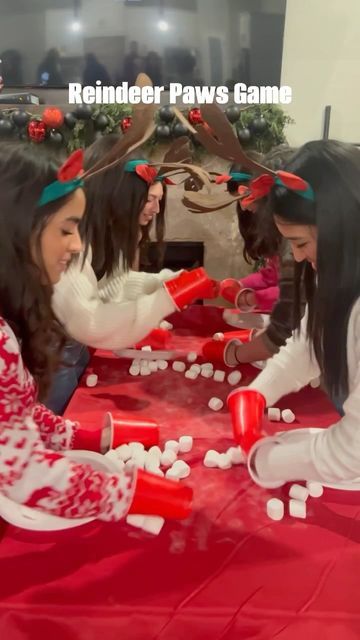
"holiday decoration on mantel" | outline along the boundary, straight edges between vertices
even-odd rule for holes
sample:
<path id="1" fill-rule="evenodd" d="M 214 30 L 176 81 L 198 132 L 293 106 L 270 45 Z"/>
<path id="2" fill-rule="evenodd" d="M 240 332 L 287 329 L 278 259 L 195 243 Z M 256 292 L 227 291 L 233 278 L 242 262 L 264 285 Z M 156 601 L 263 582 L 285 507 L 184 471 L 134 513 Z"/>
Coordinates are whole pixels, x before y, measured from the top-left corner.
<path id="1" fill-rule="evenodd" d="M 64 113 L 58 106 L 46 106 L 41 114 L 32 114 L 23 109 L 7 109 L 0 112 L 0 139 L 17 139 L 30 141 L 35 144 L 44 144 L 71 152 L 76 149 L 88 146 L 98 137 L 109 133 L 122 132 L 124 136 L 132 124 L 131 109 L 130 105 L 105 105 L 93 107 L 81 103 L 71 112 Z M 225 113 L 229 121 L 233 126 L 242 145 L 246 148 L 265 153 L 275 146 L 286 141 L 284 132 L 285 126 L 293 121 L 278 105 L 264 105 L 248 106 L 242 109 L 235 105 L 230 105 L 225 108 Z M 171 106 L 167 105 L 159 108 L 155 116 L 156 126 L 154 134 L 145 146 L 153 150 L 158 145 L 169 143 L 174 138 L 187 135 L 192 139 L 191 133 L 176 117 Z M 191 125 L 195 126 L 203 122 L 200 109 L 195 106 L 181 111 Z M 197 152 L 200 148 L 195 144 Z"/>

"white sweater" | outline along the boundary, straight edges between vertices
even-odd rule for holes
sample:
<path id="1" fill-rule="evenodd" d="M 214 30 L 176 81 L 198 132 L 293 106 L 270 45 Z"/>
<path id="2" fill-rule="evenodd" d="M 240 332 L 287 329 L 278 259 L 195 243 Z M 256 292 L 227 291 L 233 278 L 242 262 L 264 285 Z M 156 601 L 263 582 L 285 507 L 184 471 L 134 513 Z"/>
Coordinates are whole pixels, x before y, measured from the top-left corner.
<path id="1" fill-rule="evenodd" d="M 349 387 L 349 394 L 343 406 L 344 417 L 320 433 L 311 434 L 301 429 L 288 432 L 275 439 L 271 438 L 265 439 L 249 455 L 249 468 L 255 481 L 262 486 L 279 486 L 287 481 L 300 480 L 316 480 L 326 482 L 337 482 L 351 480 L 360 476 L 360 298 L 354 305 L 349 319 L 347 339 L 347 352 Z M 266 367 L 249 386 L 265 395 L 267 406 L 273 406 L 280 397 L 299 390 L 320 374 L 319 366 L 306 338 L 306 322 L 307 314 L 304 315 L 300 336 L 290 338 L 285 345 L 268 363 Z"/>
<path id="2" fill-rule="evenodd" d="M 105 276 L 98 282 L 91 264 L 92 255 L 91 250 L 82 268 L 83 255 L 70 266 L 54 289 L 52 303 L 55 314 L 70 336 L 82 343 L 92 347 L 113 350 L 132 346 L 143 338 L 158 325 L 161 320 L 176 310 L 174 303 L 163 286 L 163 282 L 178 274 L 166 269 L 157 274 L 130 271 L 124 273 L 121 267 L 109 279 Z"/>

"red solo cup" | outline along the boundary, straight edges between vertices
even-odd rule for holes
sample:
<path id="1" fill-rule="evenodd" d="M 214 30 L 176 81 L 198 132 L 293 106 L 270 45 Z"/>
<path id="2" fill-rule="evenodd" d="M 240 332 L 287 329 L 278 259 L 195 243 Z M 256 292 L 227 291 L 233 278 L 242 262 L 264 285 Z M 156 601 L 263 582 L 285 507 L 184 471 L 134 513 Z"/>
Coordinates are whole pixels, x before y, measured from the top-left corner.
<path id="1" fill-rule="evenodd" d="M 178 310 L 181 310 L 195 300 L 199 298 L 211 298 L 216 296 L 216 283 L 211 279 L 209 277 L 204 269 L 202 267 L 189 271 L 184 271 L 177 277 L 164 282 L 164 286 L 175 304 Z"/>
<path id="2" fill-rule="evenodd" d="M 232 278 L 228 278 L 220 281 L 220 296 L 232 304 L 235 304 L 238 296 L 242 288 L 241 284 L 236 280 Z"/>
<path id="3" fill-rule="evenodd" d="M 149 515 L 157 515 L 164 518 L 177 519 L 185 519 L 190 515 L 192 506 L 193 495 L 193 491 L 188 485 L 164 478 L 158 476 L 138 469 L 135 490 L 129 513 Z"/>
<path id="4" fill-rule="evenodd" d="M 141 442 L 147 447 L 159 444 L 159 426 L 154 420 L 143 418 L 134 418 L 124 413 L 117 412 L 114 414 L 108 412 L 105 416 L 103 428 L 110 428 L 110 448 L 115 449 L 121 445 L 131 442 Z"/>
<path id="5" fill-rule="evenodd" d="M 247 343 L 251 341 L 253 337 L 254 329 L 239 329 L 241 330 L 227 332 L 223 333 L 224 337 L 224 341 L 226 341 L 231 340 L 235 338 L 239 340 L 243 343 Z"/>
<path id="6" fill-rule="evenodd" d="M 102 445 L 104 444 L 102 441 L 103 432 L 103 428 L 95 427 L 84 427 L 82 426 L 76 430 L 73 441 L 72 448 L 78 450 L 87 450 L 97 452 L 99 453 L 102 452 Z"/>
<path id="7" fill-rule="evenodd" d="M 145 338 L 136 344 L 136 349 L 141 349 L 142 346 L 148 345 L 155 349 L 162 349 L 166 347 L 171 337 L 171 333 L 166 329 L 156 328 L 149 333 Z"/>
<path id="8" fill-rule="evenodd" d="M 202 350 L 202 354 L 205 360 L 211 362 L 229 366 L 235 366 L 237 365 L 229 365 L 227 361 L 227 352 L 230 347 L 230 343 L 234 344 L 234 342 L 236 346 L 241 346 L 242 343 L 238 340 L 234 338 L 231 342 L 229 338 L 229 341 L 220 341 L 210 340 L 203 345 Z"/>
<path id="9" fill-rule="evenodd" d="M 250 450 L 254 443 L 262 437 L 261 432 L 262 422 L 266 403 L 263 395 L 257 391 L 252 389 L 237 389 L 230 393 L 227 399 L 227 404 L 231 413 L 232 424 L 234 436 L 236 441 L 246 453 Z"/>

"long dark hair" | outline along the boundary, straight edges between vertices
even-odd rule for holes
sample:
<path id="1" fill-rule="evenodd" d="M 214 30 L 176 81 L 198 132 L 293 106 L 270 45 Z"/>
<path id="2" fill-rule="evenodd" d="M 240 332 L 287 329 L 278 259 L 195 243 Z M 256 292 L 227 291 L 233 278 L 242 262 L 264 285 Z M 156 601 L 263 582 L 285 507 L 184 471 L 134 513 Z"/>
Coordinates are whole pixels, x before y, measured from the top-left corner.
<path id="1" fill-rule="evenodd" d="M 243 256 L 246 262 L 250 264 L 254 261 L 270 258 L 281 253 L 283 244 L 281 236 L 276 227 L 271 217 L 265 214 L 264 209 L 264 203 L 259 202 L 256 213 L 248 210 L 243 210 L 238 201 L 236 208 L 239 231 L 244 242 L 243 249 Z M 254 152 L 247 154 L 256 161 L 262 163 L 274 171 L 281 169 L 294 153 L 294 150 L 284 143 L 274 148 L 264 157 Z M 232 180 L 227 183 L 228 192 L 236 195 L 239 184 L 247 184 Z M 230 170 L 232 172 L 243 172 L 247 173 L 247 170 L 238 165 L 233 165 Z"/>
<path id="2" fill-rule="evenodd" d="M 49 220 L 66 201 L 69 196 L 57 200 L 39 208 L 37 202 L 44 187 L 55 180 L 59 163 L 46 154 L 23 143 L 1 143 L 0 148 L 0 313 L 9 324 L 18 338 L 24 363 L 37 381 L 40 398 L 44 398 L 51 382 L 51 376 L 59 364 L 61 351 L 65 341 L 63 330 L 53 314 L 51 306 L 52 287 L 45 270 L 36 265 L 32 257 L 31 243 L 41 261 L 40 241 L 42 233 Z"/>
<path id="3" fill-rule="evenodd" d="M 91 178 L 86 184 L 87 206 L 84 221 L 85 255 L 90 245 L 92 249 L 92 266 L 97 276 L 110 275 L 118 269 L 121 255 L 123 269 L 127 271 L 132 268 L 136 258 L 138 247 L 142 248 L 150 242 L 150 231 L 153 223 L 139 227 L 139 216 L 147 200 L 149 186 L 145 181 L 134 173 L 124 172 L 124 163 L 133 158 L 145 158 L 141 151 L 137 150 L 136 155 L 130 155 L 119 165 Z M 85 168 L 89 169 L 117 143 L 120 136 L 116 134 L 111 134 L 100 138 L 87 148 L 85 154 Z M 155 234 L 159 247 L 163 241 L 165 228 L 166 185 L 164 184 L 164 194 L 160 204 L 160 211 L 155 220 Z M 139 229 L 142 237 L 139 242 Z"/>
<path id="4" fill-rule="evenodd" d="M 306 298 L 309 310 L 307 332 L 323 375 L 328 392 L 333 399 L 345 399 L 348 393 L 347 334 L 349 317 L 353 306 L 360 295 L 360 150 L 349 144 L 330 140 L 310 142 L 302 146 L 285 168 L 308 181 L 315 192 L 315 202 L 308 201 L 284 188 L 274 187 L 270 196 L 270 209 L 276 216 L 290 224 L 315 225 L 317 229 L 317 269 L 316 274 L 308 263 L 298 263 L 295 285 L 297 291 L 296 316 L 298 328 L 300 324 L 300 279 L 304 277 Z"/>

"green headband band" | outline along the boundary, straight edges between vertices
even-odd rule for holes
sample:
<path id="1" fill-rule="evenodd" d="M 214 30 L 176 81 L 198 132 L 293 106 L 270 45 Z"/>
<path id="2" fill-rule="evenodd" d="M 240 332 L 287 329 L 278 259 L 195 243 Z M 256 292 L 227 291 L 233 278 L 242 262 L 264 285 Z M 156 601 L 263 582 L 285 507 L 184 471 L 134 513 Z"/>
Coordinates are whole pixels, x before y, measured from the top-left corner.
<path id="1" fill-rule="evenodd" d="M 46 187 L 43 190 L 39 200 L 37 204 L 40 207 L 67 195 L 71 193 L 77 189 L 83 187 L 85 181 L 81 178 L 75 178 L 68 181 L 61 181 L 57 180 L 51 183 Z"/>

